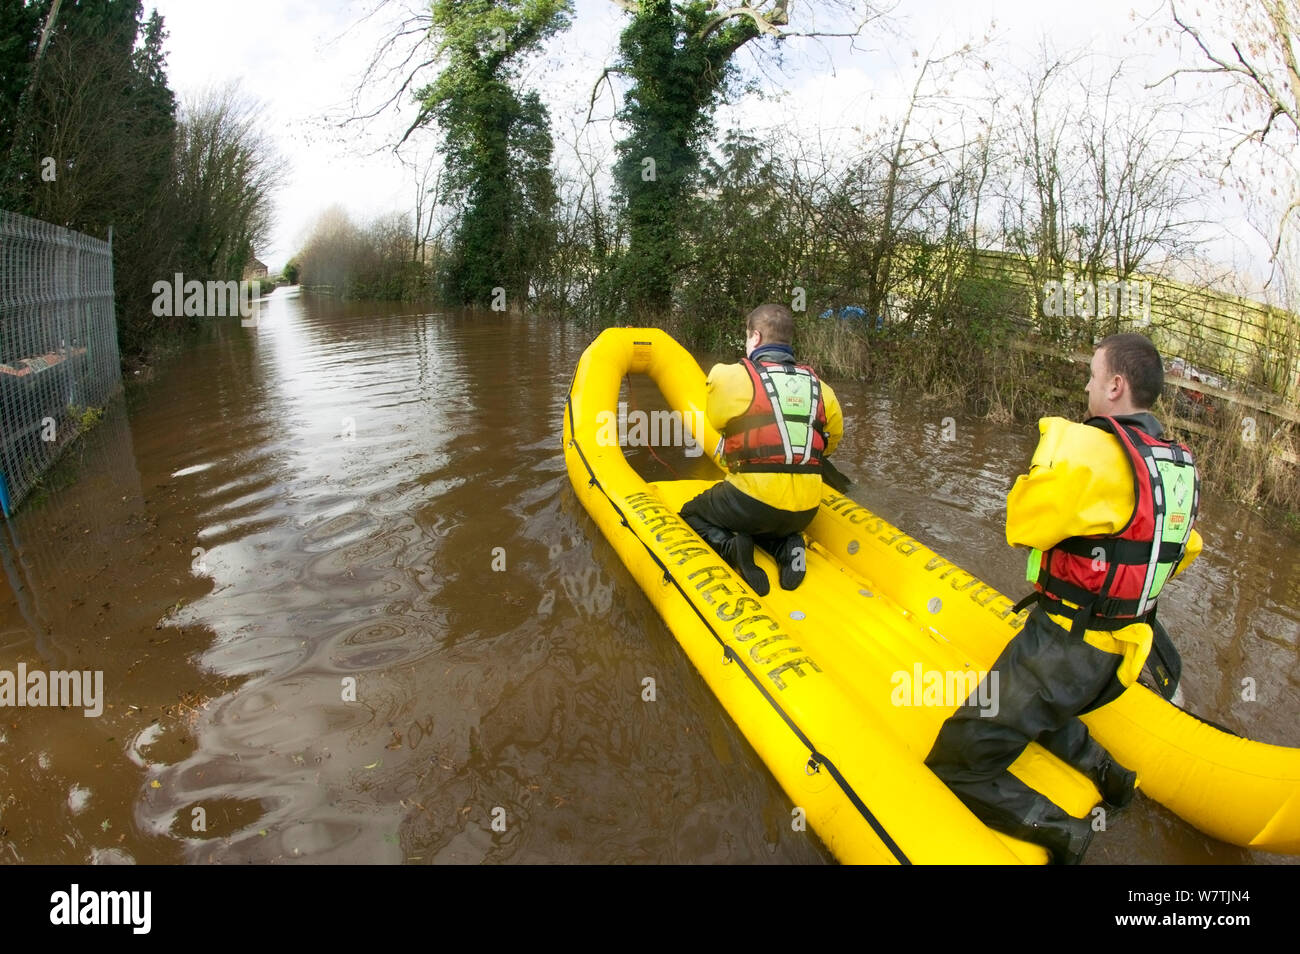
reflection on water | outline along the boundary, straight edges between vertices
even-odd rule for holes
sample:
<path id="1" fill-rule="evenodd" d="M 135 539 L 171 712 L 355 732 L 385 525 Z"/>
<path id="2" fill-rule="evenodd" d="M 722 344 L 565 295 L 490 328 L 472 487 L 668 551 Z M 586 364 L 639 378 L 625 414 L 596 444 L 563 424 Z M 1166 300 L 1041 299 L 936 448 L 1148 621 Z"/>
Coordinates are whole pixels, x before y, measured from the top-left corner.
<path id="1" fill-rule="evenodd" d="M 43 516 L 37 521 L 14 520 L 7 524 L 7 545 L 0 547 L 0 564 L 25 630 L 6 630 L 13 637 L 24 631 L 33 635 L 33 648 L 43 669 L 70 668 L 69 647 L 62 644 L 62 621 L 68 611 L 68 602 L 76 597 L 68 586 L 75 580 L 90 580 L 105 570 L 110 553 L 132 537 L 132 525 L 138 521 L 144 506 L 126 411 L 120 402 L 113 404 L 95 428 L 94 439 L 75 442 L 57 468 L 43 478 L 42 484 L 55 485 L 62 481 L 76 480 L 75 491 L 35 494 Z M 0 637 L 0 647 L 8 641 Z"/>
<path id="2" fill-rule="evenodd" d="M 0 858 L 29 862 L 302 860 L 365 862 L 819 861 L 830 857 L 811 835 L 790 831 L 790 805 L 570 493 L 559 444 L 562 400 L 587 337 L 569 326 L 479 314 L 444 314 L 298 298 L 273 301 L 257 328 L 222 321 L 83 442 L 78 481 L 18 515 L 0 549 L 0 667 L 102 668 L 109 705 L 99 720 L 60 710 L 7 709 L 0 731 L 0 818 Z M 1206 501 L 1207 554 L 1171 594 L 1164 619 L 1183 639 L 1189 705 L 1208 716 L 1268 741 L 1298 744 L 1296 542 L 1271 533 L 1247 512 Z M 951 558 L 1019 595 L 1024 561 L 1002 541 L 1004 493 L 1032 449 L 1032 428 L 1002 428 L 955 415 L 955 440 L 945 440 L 944 411 L 885 399 L 847 382 L 835 382 L 849 421 L 839 465 L 859 478 L 858 497 Z M 1210 841 L 1142 799 L 1092 850 L 1089 861 L 1263 860 Z M 637 451 L 637 466 L 687 473 L 692 461 Z M 636 408 L 655 405 L 654 388 L 632 381 L 626 396 Z M 1243 677 L 1256 679 L 1259 702 L 1241 701 Z M 643 677 L 656 677 L 658 701 L 641 701 Z"/>

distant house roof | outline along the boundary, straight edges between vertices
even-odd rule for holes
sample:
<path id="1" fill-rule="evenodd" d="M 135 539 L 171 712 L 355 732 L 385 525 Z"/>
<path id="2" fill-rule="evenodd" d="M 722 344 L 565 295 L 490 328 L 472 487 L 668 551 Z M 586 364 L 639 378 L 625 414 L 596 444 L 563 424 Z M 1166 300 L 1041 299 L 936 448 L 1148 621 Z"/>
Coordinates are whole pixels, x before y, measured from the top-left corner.
<path id="1" fill-rule="evenodd" d="M 246 267 L 265 270 L 267 266 L 255 257 L 252 257 Z"/>

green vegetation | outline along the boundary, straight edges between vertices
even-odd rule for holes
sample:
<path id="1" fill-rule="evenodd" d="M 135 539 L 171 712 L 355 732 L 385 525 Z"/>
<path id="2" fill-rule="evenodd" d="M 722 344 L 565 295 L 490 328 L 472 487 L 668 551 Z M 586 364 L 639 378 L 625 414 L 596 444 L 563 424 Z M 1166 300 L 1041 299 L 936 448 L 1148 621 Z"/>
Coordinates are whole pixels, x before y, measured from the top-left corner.
<path id="1" fill-rule="evenodd" d="M 1300 508 L 1292 464 L 1294 425 L 1268 401 L 1300 402 L 1300 319 L 1295 315 L 1296 244 L 1277 240 L 1277 299 L 1270 307 L 1241 298 L 1203 258 L 1206 196 L 1222 184 L 1204 176 L 1205 141 L 1189 132 L 1178 90 L 1134 74 L 1142 65 L 1044 51 L 1036 64 L 997 64 L 993 46 L 912 57 L 909 93 L 836 144 L 790 134 L 714 130 L 715 110 L 746 78 L 735 55 L 743 49 L 757 60 L 751 88 L 799 37 L 885 35 L 875 9 L 863 3 L 758 1 L 740 7 L 699 0 L 613 0 L 626 14 L 619 45 L 591 91 L 622 125 L 613 157 L 594 155 L 576 140 L 571 161 L 548 170 L 553 142 L 545 106 L 518 78 L 543 38 L 567 27 L 568 6 L 555 0 L 439 0 L 430 22 L 440 73 L 420 94 L 420 124 L 436 122 L 443 136 L 442 173 L 417 175 L 416 213 L 355 226 L 339 213 L 326 215 L 296 260 L 304 284 L 347 296 L 430 297 L 451 304 L 494 304 L 491 288 L 504 288 L 511 308 L 563 316 L 595 329 L 611 324 L 656 323 L 696 350 L 721 354 L 737 348 L 742 316 L 759 301 L 786 301 L 800 317 L 798 348 L 832 375 L 860 377 L 1011 423 L 1051 412 L 1078 416 L 1083 369 L 1069 359 L 1107 333 L 1143 327 L 1164 351 L 1255 401 L 1271 440 L 1218 453 L 1219 486 L 1242 499 Z M 1219 168 L 1235 173 L 1267 152 L 1278 189 L 1252 187 L 1260 230 L 1295 197 L 1294 157 L 1265 138 L 1274 121 L 1296 131 L 1294 77 L 1233 69 L 1230 56 L 1221 63 L 1229 82 L 1245 83 L 1244 135 Z M 1230 30 L 1249 20 L 1252 49 L 1236 55 L 1268 69 L 1270 51 L 1287 50 L 1291 26 L 1281 13 L 1251 20 L 1250 3 L 1224 3 Z M 1139 308 L 1098 307 L 1106 293 L 1075 301 L 1076 288 L 1129 287 L 1145 288 Z M 1212 443 L 1229 439 L 1231 403 L 1192 424 Z M 1223 46 L 1218 35 L 1195 34 L 1207 56 Z M 847 306 L 858 309 L 850 320 L 816 317 Z M 982 91 L 958 102 L 952 89 Z M 1169 33 L 1192 31 L 1171 17 Z"/>
<path id="2" fill-rule="evenodd" d="M 412 258 L 408 217 L 401 215 L 382 217 L 364 226 L 356 225 L 340 207 L 332 207 L 319 218 L 307 243 L 295 258 L 293 267 L 298 278 L 307 288 L 343 298 L 386 300 L 420 300 L 429 298 L 433 291 L 434 273 L 421 262 Z"/>
<path id="3" fill-rule="evenodd" d="M 753 18 L 715 16 L 716 5 L 702 2 L 674 4 L 664 0 L 641 0 L 633 8 L 631 20 L 620 38 L 618 70 L 631 81 L 619 117 L 629 129 L 618 145 L 618 160 L 614 168 L 615 189 L 625 205 L 622 212 L 628 238 L 626 252 L 619 259 L 615 275 L 625 308 L 632 313 L 661 313 L 670 310 L 676 275 L 690 261 L 689 250 L 680 240 L 678 229 L 693 210 L 694 189 L 709 134 L 713 108 L 736 72 L 730 60 L 737 49 L 760 34 Z"/>
<path id="4" fill-rule="evenodd" d="M 154 11 L 146 20 L 141 0 L 83 0 L 52 5 L 51 0 L 5 3 L 0 11 L 0 207 L 104 239 L 113 227 L 115 295 L 120 349 L 125 363 L 135 362 L 163 334 L 175 334 L 186 320 L 153 316 L 153 283 L 179 272 L 198 281 L 240 279 L 243 266 L 269 229 L 270 194 L 280 170 L 254 127 L 255 108 L 229 89 L 178 111 L 164 68 L 164 19 Z M 48 41 L 41 47 L 42 32 L 48 29 Z"/>
<path id="5" fill-rule="evenodd" d="M 81 407 L 73 404 L 68 410 L 68 415 L 77 435 L 83 434 L 91 429 L 99 423 L 105 413 L 103 407 Z"/>
<path id="6" fill-rule="evenodd" d="M 519 61 L 552 34 L 567 27 L 571 0 L 517 0 L 488 4 L 476 0 L 434 0 L 431 33 L 448 62 L 436 80 L 418 93 L 422 106 L 419 123 L 434 119 L 444 134 L 447 199 L 463 206 L 445 263 L 441 282 L 443 298 L 454 303 L 490 305 L 497 286 L 505 290 L 508 300 L 526 301 L 531 274 L 546 250 L 550 216 L 556 200 L 549 167 L 552 147 L 548 113 L 536 92 L 515 90 Z"/>

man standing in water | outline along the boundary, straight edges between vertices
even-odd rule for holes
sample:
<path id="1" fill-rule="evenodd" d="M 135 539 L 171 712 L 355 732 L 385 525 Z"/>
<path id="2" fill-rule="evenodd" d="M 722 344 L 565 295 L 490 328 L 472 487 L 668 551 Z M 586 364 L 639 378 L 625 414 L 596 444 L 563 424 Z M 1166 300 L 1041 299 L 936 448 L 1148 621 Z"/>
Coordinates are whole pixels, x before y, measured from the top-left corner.
<path id="1" fill-rule="evenodd" d="M 793 314 L 782 304 L 763 304 L 746 316 L 746 357 L 738 364 L 716 364 L 708 375 L 706 412 L 711 425 L 723 435 L 721 461 L 729 471 L 725 479 L 687 503 L 680 512 L 687 523 L 734 567 L 759 596 L 769 593 L 768 576 L 752 561 L 755 541 L 770 552 L 778 563 L 781 587 L 791 591 L 802 582 L 806 569 L 803 531 L 816 515 L 822 492 L 822 458 L 834 450 L 842 435 L 842 413 L 833 391 L 807 366 L 796 364 L 793 349 Z"/>
<path id="2" fill-rule="evenodd" d="M 925 763 L 991 828 L 1046 846 L 1057 863 L 1079 863 L 1094 833 L 1090 821 L 1072 817 L 1007 771 L 1032 740 L 1094 780 L 1107 806 L 1122 807 L 1132 799 L 1137 775 L 1119 764 L 1093 739 L 1077 716 L 1116 699 L 1138 677 L 1151 646 L 1156 599 L 1169 577 L 1185 568 L 1201 551 L 1201 538 L 1193 529 L 1198 503 L 1198 475 L 1188 448 L 1164 439 L 1162 427 L 1150 412 L 1163 387 L 1163 362 L 1150 340 L 1136 333 L 1105 337 L 1095 348 L 1086 389 L 1090 418 L 1084 425 L 1048 417 L 1039 422 L 1041 438 L 1027 475 L 1019 476 L 1007 499 L 1007 543 L 1031 547 L 1027 577 L 1036 590 L 1016 608 L 1034 604 L 1022 630 L 1008 644 L 990 671 L 998 674 L 998 706 L 992 716 L 974 704 L 978 691 L 944 723 Z"/>

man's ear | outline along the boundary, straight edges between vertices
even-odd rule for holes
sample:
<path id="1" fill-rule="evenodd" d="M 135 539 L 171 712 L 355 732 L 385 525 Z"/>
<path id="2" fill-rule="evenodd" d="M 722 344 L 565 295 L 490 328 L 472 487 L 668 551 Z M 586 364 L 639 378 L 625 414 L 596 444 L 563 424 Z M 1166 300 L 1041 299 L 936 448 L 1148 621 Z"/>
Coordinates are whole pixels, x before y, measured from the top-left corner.
<path id="1" fill-rule="evenodd" d="M 1110 390 L 1112 399 L 1117 400 L 1121 399 L 1128 393 L 1128 382 L 1121 374 L 1112 374 L 1110 384 Z"/>

